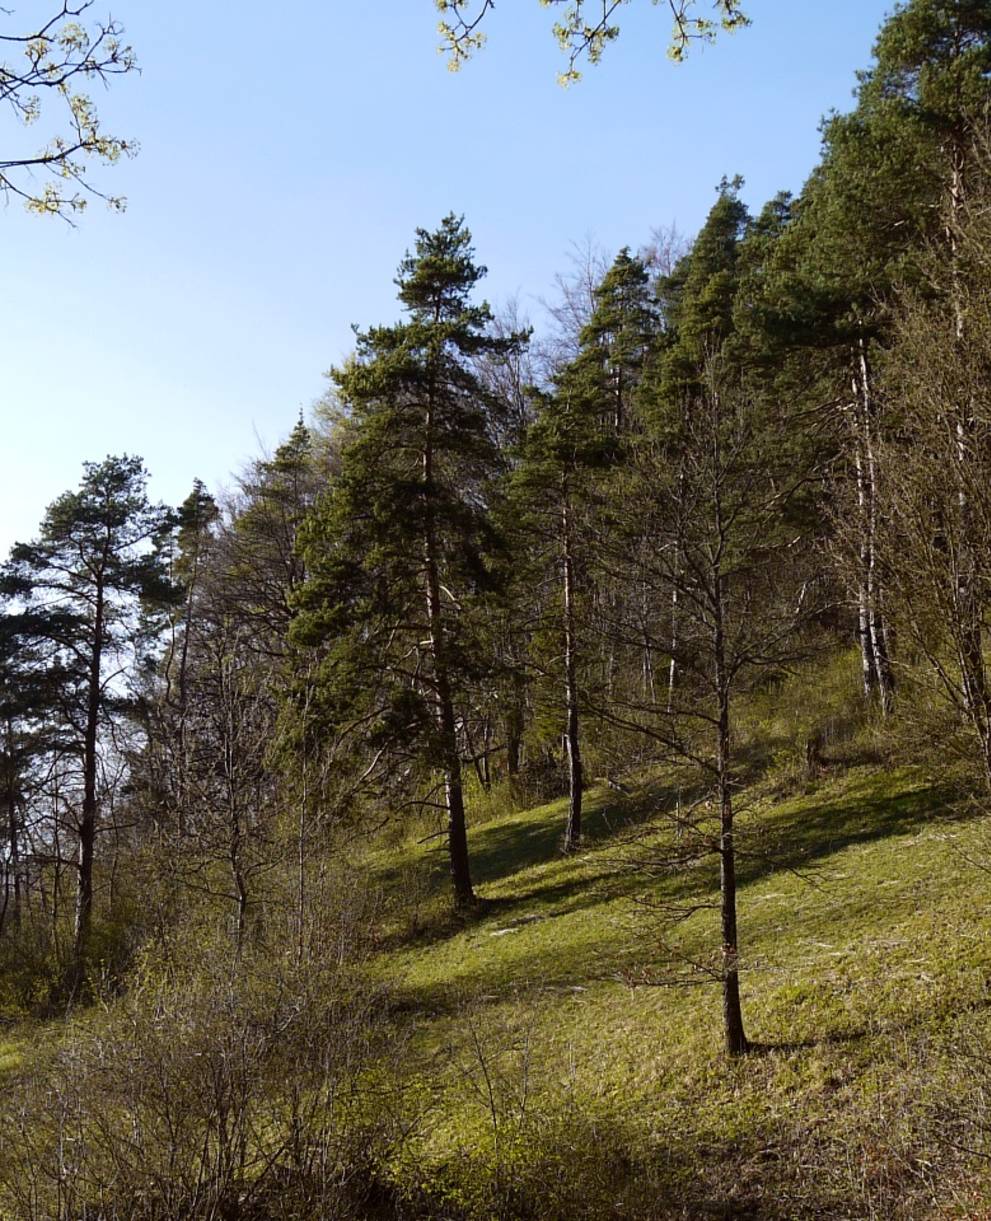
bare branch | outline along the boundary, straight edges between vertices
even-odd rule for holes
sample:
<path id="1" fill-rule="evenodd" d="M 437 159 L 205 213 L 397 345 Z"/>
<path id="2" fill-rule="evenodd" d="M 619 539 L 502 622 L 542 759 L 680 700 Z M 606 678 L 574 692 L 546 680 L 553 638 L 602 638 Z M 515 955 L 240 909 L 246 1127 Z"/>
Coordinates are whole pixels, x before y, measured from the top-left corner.
<path id="1" fill-rule="evenodd" d="M 137 153 L 137 142 L 104 132 L 93 101 L 80 87 L 96 81 L 108 87 L 111 78 L 138 70 L 133 49 L 123 41 L 123 27 L 112 18 L 86 25 L 82 19 L 94 0 L 63 0 L 58 9 L 32 32 L 24 34 L 0 33 L 0 51 L 7 47 L 12 58 L 0 60 L 0 103 L 8 104 L 20 128 L 31 127 L 50 113 L 61 114 L 60 128 L 41 149 L 0 153 L 0 195 L 21 198 L 29 210 L 41 214 L 56 215 L 69 222 L 86 207 L 90 197 L 100 198 L 118 212 L 126 205 L 122 197 L 106 195 L 89 180 L 89 168 L 94 161 L 108 166 Z M 5 10 L 0 10 L 0 19 L 11 15 Z"/>
<path id="2" fill-rule="evenodd" d="M 593 65 L 599 63 L 607 45 L 619 36 L 621 27 L 613 21 L 618 9 L 631 0 L 539 0 L 544 7 L 566 5 L 561 19 L 554 24 L 553 32 L 569 63 L 558 79 L 561 84 L 568 85 L 582 79 L 578 65 L 585 61 Z M 674 22 L 667 54 L 677 62 L 683 61 L 692 43 L 712 43 L 720 30 L 731 31 L 750 25 L 740 0 L 712 0 L 713 18 L 691 15 L 699 0 L 666 0 Z M 485 44 L 486 35 L 481 28 L 490 11 L 495 8 L 494 0 L 434 0 L 442 17 L 437 28 L 442 38 L 441 51 L 447 53 L 449 67 L 456 72 Z"/>

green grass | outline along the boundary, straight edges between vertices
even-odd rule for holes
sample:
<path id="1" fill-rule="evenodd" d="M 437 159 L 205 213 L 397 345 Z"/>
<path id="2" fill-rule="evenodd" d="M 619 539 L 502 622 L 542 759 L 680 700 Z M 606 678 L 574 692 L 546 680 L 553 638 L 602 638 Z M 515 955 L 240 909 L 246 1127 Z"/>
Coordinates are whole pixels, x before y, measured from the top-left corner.
<path id="1" fill-rule="evenodd" d="M 516 812 L 499 795 L 475 795 L 469 839 L 480 907 L 463 918 L 451 913 L 444 837 L 377 840 L 357 865 L 385 894 L 369 969 L 382 988 L 390 1046 L 364 1075 L 360 1109 L 384 1130 L 405 1132 L 381 1162 L 360 1166 L 390 1219 L 429 1221 L 685 1221 L 689 1218 L 842 1218 L 886 1221 L 991 1216 L 991 825 L 978 805 L 964 803 L 948 774 L 881 764 L 882 737 L 866 716 L 843 720 L 843 700 L 861 698 L 837 664 L 828 771 L 805 780 L 805 728 L 789 712 L 808 686 L 767 693 L 766 705 L 748 709 L 749 780 L 738 801 L 739 917 L 744 1017 L 754 1053 L 733 1063 L 723 1053 L 719 988 L 699 968 L 718 963 L 718 877 L 714 858 L 673 864 L 684 843 L 669 816 L 699 800 L 690 775 L 654 773 L 629 795 L 602 788 L 587 793 L 583 851 L 562 855 L 566 801 Z M 26 1023 L 1 1030 L 0 1081 L 27 1081 L 60 1039 L 60 1027 Z M 699 806 L 710 829 L 716 811 Z"/>
<path id="2" fill-rule="evenodd" d="M 587 848 L 571 858 L 560 855 L 564 802 L 491 820 L 471 832 L 472 856 L 483 907 L 464 922 L 445 915 L 443 839 L 381 854 L 376 863 L 382 880 L 417 886 L 422 898 L 415 924 L 398 917 L 385 931 L 376 972 L 394 982 L 397 1014 L 413 1025 L 412 1062 L 430 1101 L 410 1162 L 443 1186 L 450 1208 L 482 1216 L 519 1216 L 505 1202 L 551 1181 L 579 1183 L 579 1210 L 599 1191 L 614 1196 L 608 1216 L 729 1216 L 966 1216 L 976 1197 L 988 1207 L 977 1156 L 966 1158 L 941 1139 L 947 1098 L 976 1111 L 968 1142 L 983 1139 L 970 1047 L 991 1047 L 991 910 L 982 863 L 991 853 L 983 819 L 953 817 L 949 792 L 915 769 L 881 772 L 858 766 L 775 802 L 767 785 L 747 793 L 741 816 L 740 924 L 745 1022 L 757 1053 L 734 1065 L 722 1056 L 719 993 L 684 964 L 715 961 L 718 914 L 704 909 L 675 924 L 657 905 L 686 907 L 715 901 L 717 879 L 711 863 L 653 876 L 639 866 L 662 858 L 674 839 L 663 813 L 677 800 L 677 788 L 656 782 L 629 800 L 607 791 L 589 793 Z M 594 1143 L 554 1179 L 561 1127 Z M 546 1197 L 543 1216 L 567 1215 L 567 1208 Z"/>
<path id="3" fill-rule="evenodd" d="M 21 1066 L 23 1055 L 23 1044 L 17 1040 L 5 1038 L 0 1040 L 0 1082 L 5 1074 L 12 1072 Z"/>

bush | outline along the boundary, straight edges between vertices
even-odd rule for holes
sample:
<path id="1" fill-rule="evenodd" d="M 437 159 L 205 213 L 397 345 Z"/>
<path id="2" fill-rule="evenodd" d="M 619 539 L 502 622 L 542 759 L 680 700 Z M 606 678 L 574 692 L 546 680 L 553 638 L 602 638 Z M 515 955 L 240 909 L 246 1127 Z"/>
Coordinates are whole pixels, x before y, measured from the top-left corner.
<path id="1" fill-rule="evenodd" d="M 48 930 L 33 922 L 25 921 L 19 928 L 6 928 L 0 943 L 0 1020 L 16 1021 L 47 1006 L 54 983 L 60 973 L 57 958 Z"/>
<path id="2" fill-rule="evenodd" d="M 58 1046 L 8 1082 L 0 1108 L 0 1216 L 29 1220 L 127 1217 L 136 1221 L 216 1217 L 364 1216 L 370 1166 L 400 1135 L 390 1068 L 400 1050 L 383 1036 L 383 993 L 364 982 L 348 923 L 364 914 L 342 901 L 303 957 L 279 938 L 249 947 L 236 959 L 226 938 L 189 930 L 165 952 L 150 952 L 131 978 L 129 992 L 114 1003 L 75 1017 Z"/>

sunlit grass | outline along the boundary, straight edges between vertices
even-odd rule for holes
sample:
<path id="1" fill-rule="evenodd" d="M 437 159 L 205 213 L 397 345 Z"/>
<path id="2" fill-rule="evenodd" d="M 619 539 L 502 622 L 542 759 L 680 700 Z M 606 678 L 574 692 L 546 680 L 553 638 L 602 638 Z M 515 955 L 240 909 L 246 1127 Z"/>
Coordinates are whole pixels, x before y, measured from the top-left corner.
<path id="1" fill-rule="evenodd" d="M 826 1161 L 848 1145 L 852 1156 L 837 1191 L 850 1193 L 862 1172 L 867 1128 L 882 1144 L 937 1102 L 934 1083 L 955 1074 L 950 1050 L 963 1035 L 985 1038 L 991 959 L 991 903 L 983 903 L 984 819 L 954 817 L 948 792 L 915 768 L 880 772 L 861 765 L 821 778 L 785 800 L 773 800 L 773 785 L 756 786 L 741 803 L 740 927 L 745 1021 L 757 1053 L 734 1065 L 723 1058 L 719 991 L 684 970 L 686 961 L 710 961 L 719 944 L 715 911 L 705 909 L 676 924 L 655 908 L 666 901 L 689 905 L 716 901 L 716 876 L 710 864 L 655 879 L 630 865 L 659 855 L 675 833 L 663 813 L 677 798 L 677 787 L 659 781 L 627 800 L 607 790 L 590 793 L 586 851 L 566 858 L 559 852 L 565 802 L 489 820 L 471 834 L 481 907 L 476 917 L 460 922 L 447 915 L 443 839 L 384 854 L 377 863 L 383 877 L 418 877 L 424 897 L 417 926 L 389 929 L 376 971 L 394 982 L 401 1015 L 414 1018 L 417 1067 L 436 1100 L 416 1155 L 443 1176 L 494 1173 L 507 1130 L 521 1130 L 518 1097 L 524 1092 L 531 1115 L 573 1113 L 623 1139 L 630 1158 L 647 1166 L 665 1149 L 664 1189 L 690 1195 L 703 1179 L 717 1196 L 725 1190 L 719 1159 L 699 1169 L 698 1149 L 725 1150 L 745 1196 L 778 1177 L 790 1180 L 804 1130 L 827 1143 Z M 684 979 L 680 987 L 660 984 L 674 974 Z"/>
<path id="2" fill-rule="evenodd" d="M 7 1036 L 0 1038 L 0 1082 L 5 1074 L 13 1072 L 20 1068 L 23 1062 L 25 1046 L 24 1040 Z"/>

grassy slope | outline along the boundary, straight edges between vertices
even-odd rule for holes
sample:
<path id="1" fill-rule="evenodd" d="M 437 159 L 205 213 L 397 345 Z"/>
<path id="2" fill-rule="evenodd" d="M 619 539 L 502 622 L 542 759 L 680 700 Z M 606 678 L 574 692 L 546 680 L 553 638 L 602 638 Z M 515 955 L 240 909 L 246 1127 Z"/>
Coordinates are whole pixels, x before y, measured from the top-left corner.
<path id="1" fill-rule="evenodd" d="M 760 1052 L 735 1065 L 722 1058 L 718 989 L 637 983 L 669 974 L 673 948 L 694 959 L 709 958 L 716 941 L 715 913 L 705 909 L 676 924 L 637 900 L 691 904 L 716 897 L 711 866 L 646 880 L 630 860 L 657 858 L 673 833 L 655 813 L 675 798 L 659 786 L 630 802 L 603 791 L 590 794 L 588 850 L 568 859 L 556 851 L 564 818 L 564 802 L 492 820 L 472 832 L 473 860 L 486 907 L 477 919 L 463 925 L 442 917 L 443 840 L 409 847 L 378 861 L 384 876 L 423 896 L 418 927 L 398 926 L 389 932 L 377 969 L 397 983 L 400 1011 L 413 1017 L 412 1059 L 426 1101 L 411 1165 L 434 1184 L 446 1181 L 449 1200 L 488 1215 L 516 1215 L 490 1201 L 512 1197 L 525 1217 L 527 1192 L 547 1192 L 540 1215 L 691 1216 L 991 1216 L 981 1160 L 953 1147 L 982 1140 L 983 1084 L 971 1052 L 990 1032 L 991 918 L 986 876 L 973 864 L 987 855 L 982 821 L 949 818 L 940 789 L 918 772 L 852 768 L 783 801 L 752 792 L 744 823 L 740 910 L 746 1024 Z"/>

